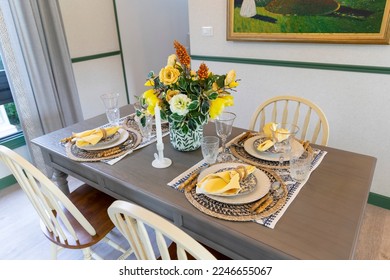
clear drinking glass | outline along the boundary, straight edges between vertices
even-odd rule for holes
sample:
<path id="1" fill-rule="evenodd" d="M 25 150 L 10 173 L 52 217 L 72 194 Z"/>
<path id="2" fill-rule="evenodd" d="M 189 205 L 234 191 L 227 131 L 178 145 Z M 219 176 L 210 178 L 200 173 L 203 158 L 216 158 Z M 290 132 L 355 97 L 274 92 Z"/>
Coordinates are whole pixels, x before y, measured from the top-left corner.
<path id="1" fill-rule="evenodd" d="M 280 153 L 279 162 L 281 164 L 283 163 L 286 157 L 288 157 L 291 151 L 291 142 L 292 140 L 299 130 L 299 127 L 293 124 L 287 123 L 277 123 L 276 125 L 271 127 L 272 135 L 274 144 L 275 152 Z"/>
<path id="2" fill-rule="evenodd" d="M 202 140 L 201 145 L 202 154 L 204 159 L 207 163 L 211 164 L 215 163 L 218 155 L 219 143 L 219 138 L 216 136 L 204 136 Z"/>
<path id="3" fill-rule="evenodd" d="M 145 125 L 142 125 L 141 120 L 140 118 L 136 116 L 135 119 L 139 128 L 140 131 L 143 138 L 143 139 L 147 141 L 151 139 L 152 135 L 152 127 L 154 118 L 149 114 L 145 114 Z"/>
<path id="4" fill-rule="evenodd" d="M 232 128 L 232 126 L 236 117 L 235 113 L 229 112 L 223 112 L 215 119 L 216 131 L 217 135 L 221 138 L 222 142 L 222 150 L 219 154 L 217 158 L 217 162 L 222 162 L 234 160 L 234 157 L 226 151 L 226 143 L 227 137 L 231 134 Z"/>
<path id="5" fill-rule="evenodd" d="M 309 176 L 311 167 L 311 163 L 313 158 L 313 154 L 307 151 L 306 151 L 300 155 L 292 155 L 290 159 L 290 174 L 293 179 L 298 182 L 303 182 Z"/>
<path id="6" fill-rule="evenodd" d="M 115 125 L 119 125 L 120 113 L 120 111 L 118 105 L 119 97 L 119 93 L 107 93 L 109 94 L 104 94 L 100 96 L 104 104 L 107 118 L 110 124 L 114 126 Z"/>

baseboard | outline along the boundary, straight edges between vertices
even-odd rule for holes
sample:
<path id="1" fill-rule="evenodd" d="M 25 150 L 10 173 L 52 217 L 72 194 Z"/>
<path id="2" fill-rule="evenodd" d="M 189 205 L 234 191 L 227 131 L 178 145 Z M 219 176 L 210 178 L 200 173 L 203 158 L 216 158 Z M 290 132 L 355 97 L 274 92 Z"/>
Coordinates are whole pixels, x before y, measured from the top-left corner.
<path id="1" fill-rule="evenodd" d="M 382 208 L 390 210 L 390 197 L 385 196 L 378 194 L 370 192 L 368 200 L 368 203 Z"/>
<path id="2" fill-rule="evenodd" d="M 9 175 L 5 177 L 0 179 L 0 190 L 10 186 L 16 183 L 17 183 L 17 182 L 14 176 L 13 175 Z"/>

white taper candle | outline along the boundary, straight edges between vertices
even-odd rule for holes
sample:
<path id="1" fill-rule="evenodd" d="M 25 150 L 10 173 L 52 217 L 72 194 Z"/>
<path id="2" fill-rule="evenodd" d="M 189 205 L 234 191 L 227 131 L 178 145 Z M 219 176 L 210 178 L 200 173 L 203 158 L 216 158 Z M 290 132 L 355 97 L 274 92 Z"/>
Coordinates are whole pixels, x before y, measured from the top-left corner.
<path id="1" fill-rule="evenodd" d="M 161 121 L 160 109 L 158 105 L 159 104 L 156 104 L 155 109 L 155 116 L 156 130 L 157 140 L 157 144 L 162 144 L 162 138 Z"/>

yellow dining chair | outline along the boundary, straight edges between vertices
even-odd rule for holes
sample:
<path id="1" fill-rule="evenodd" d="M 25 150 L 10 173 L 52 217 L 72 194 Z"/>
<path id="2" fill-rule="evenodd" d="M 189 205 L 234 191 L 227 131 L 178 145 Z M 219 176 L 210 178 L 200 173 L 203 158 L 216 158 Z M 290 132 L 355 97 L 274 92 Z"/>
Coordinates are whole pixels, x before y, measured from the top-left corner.
<path id="1" fill-rule="evenodd" d="M 250 130 L 258 131 L 262 131 L 264 125 L 269 122 L 293 123 L 299 127 L 299 131 L 296 137 L 301 140 L 308 140 L 312 143 L 326 146 L 328 144 L 329 134 L 329 126 L 327 118 L 321 108 L 312 102 L 304 98 L 295 96 L 277 96 L 266 101 L 260 105 L 252 116 L 249 127 Z"/>
<path id="2" fill-rule="evenodd" d="M 156 214 L 142 207 L 126 201 L 117 200 L 108 208 L 108 212 L 111 219 L 118 229 L 125 237 L 128 241 L 130 245 L 134 250 L 135 255 L 138 260 L 153 260 L 157 259 L 159 254 L 162 260 L 178 259 L 183 260 L 191 259 L 214 260 L 216 259 L 212 253 L 201 244 L 194 239 L 178 227 Z M 151 227 L 155 234 L 158 249 L 158 253 L 155 254 L 150 237 L 147 231 L 147 227 Z M 172 245 L 168 246 L 169 241 L 172 241 Z"/>
<path id="3" fill-rule="evenodd" d="M 115 249 L 121 252 L 120 258 L 125 258 L 132 253 L 132 250 L 126 250 L 105 236 L 115 227 L 111 221 L 107 213 L 107 209 L 115 199 L 108 195 L 92 187 L 85 184 L 76 189 L 68 195 L 61 192 L 58 187 L 39 170 L 28 161 L 15 152 L 4 146 L 0 146 L 0 159 L 8 166 L 40 217 L 41 230 L 51 242 L 51 253 L 52 259 L 56 259 L 58 251 L 63 248 L 74 249 L 81 249 L 85 259 L 102 259 L 90 247 L 101 241 L 104 241 Z"/>

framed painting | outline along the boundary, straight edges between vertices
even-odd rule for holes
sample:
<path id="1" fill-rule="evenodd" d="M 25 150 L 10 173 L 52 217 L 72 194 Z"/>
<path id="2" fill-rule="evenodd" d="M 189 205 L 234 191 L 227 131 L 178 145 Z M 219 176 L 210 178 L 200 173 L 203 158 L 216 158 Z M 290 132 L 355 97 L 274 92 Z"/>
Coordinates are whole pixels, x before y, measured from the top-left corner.
<path id="1" fill-rule="evenodd" d="M 390 9 L 390 0 L 228 0 L 227 19 L 227 40 L 258 41 L 303 42 L 328 43 L 380 44 L 390 44 L 390 21 L 389 17 Z"/>

